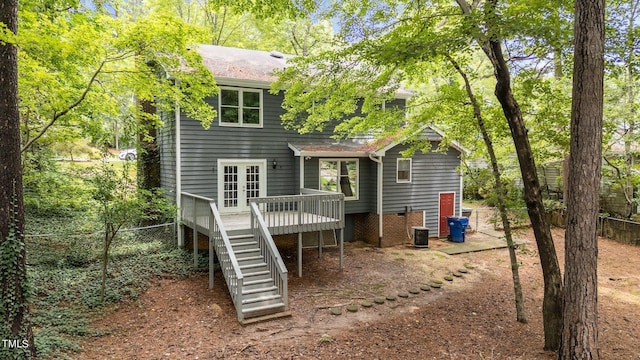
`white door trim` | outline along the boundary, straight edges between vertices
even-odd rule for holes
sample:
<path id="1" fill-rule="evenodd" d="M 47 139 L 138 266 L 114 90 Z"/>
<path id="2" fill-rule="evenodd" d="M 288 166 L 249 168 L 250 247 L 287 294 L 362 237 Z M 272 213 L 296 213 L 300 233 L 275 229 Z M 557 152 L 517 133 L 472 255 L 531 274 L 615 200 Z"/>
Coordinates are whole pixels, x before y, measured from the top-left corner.
<path id="1" fill-rule="evenodd" d="M 221 213 L 239 213 L 249 211 L 249 207 L 245 205 L 246 199 L 246 166 L 251 165 L 257 165 L 259 168 L 259 197 L 263 197 L 267 196 L 267 159 L 217 159 L 217 197 L 216 202 Z M 238 207 L 229 207 L 225 206 L 224 191 L 224 166 L 238 166 Z"/>

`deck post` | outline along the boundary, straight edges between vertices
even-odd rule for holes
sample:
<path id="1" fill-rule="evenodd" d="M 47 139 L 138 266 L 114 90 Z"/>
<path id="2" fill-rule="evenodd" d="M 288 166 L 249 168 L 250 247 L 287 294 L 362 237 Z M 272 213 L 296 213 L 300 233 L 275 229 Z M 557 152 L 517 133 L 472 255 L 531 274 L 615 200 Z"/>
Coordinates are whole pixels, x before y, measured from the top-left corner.
<path id="1" fill-rule="evenodd" d="M 344 247 L 344 228 L 343 228 L 341 229 L 340 230 L 340 240 L 339 238 L 340 246 L 340 250 L 339 269 L 341 273 L 343 271 L 343 267 Z"/>
<path id="2" fill-rule="evenodd" d="M 301 277 L 302 277 L 302 232 L 299 232 L 298 235 L 298 276 Z"/>
<path id="3" fill-rule="evenodd" d="M 193 201 L 193 233 L 192 231 L 193 239 L 193 254 L 194 258 L 193 259 L 194 269 L 198 269 L 198 237 L 197 210 L 197 202 L 195 198 Z"/>
<path id="4" fill-rule="evenodd" d="M 318 258 L 321 258 L 323 249 L 322 249 L 324 241 L 323 238 L 323 230 L 320 230 L 318 236 L 318 248 L 319 246 Z"/>
<path id="5" fill-rule="evenodd" d="M 212 289 L 214 288 L 214 235 L 214 231 L 213 227 L 215 223 L 213 212 L 210 216 L 209 242 L 209 288 Z"/>

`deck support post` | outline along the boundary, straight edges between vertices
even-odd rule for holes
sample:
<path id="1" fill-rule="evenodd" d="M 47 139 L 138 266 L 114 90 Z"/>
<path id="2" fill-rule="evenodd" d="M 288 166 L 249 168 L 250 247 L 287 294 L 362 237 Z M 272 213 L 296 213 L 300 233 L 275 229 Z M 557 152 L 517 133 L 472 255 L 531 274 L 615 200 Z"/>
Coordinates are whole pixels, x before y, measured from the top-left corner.
<path id="1" fill-rule="evenodd" d="M 340 246 L 340 252 L 339 267 L 339 271 L 341 272 L 343 271 L 343 267 L 344 247 L 344 228 L 343 228 L 341 229 L 340 230 L 340 240 L 339 238 Z"/>
<path id="2" fill-rule="evenodd" d="M 321 258 L 323 249 L 322 249 L 324 241 L 323 236 L 323 230 L 320 230 L 318 236 L 318 246 L 319 250 L 318 254 L 318 258 Z"/>
<path id="3" fill-rule="evenodd" d="M 214 288 L 214 237 L 213 224 L 215 224 L 215 221 L 213 213 L 210 216 L 209 225 L 210 223 L 209 230 L 209 288 L 212 289 Z"/>
<path id="4" fill-rule="evenodd" d="M 198 269 L 198 232 L 197 211 L 197 207 L 195 199 L 193 201 L 193 229 L 192 233 L 193 237 L 193 261 L 194 269 Z"/>
<path id="5" fill-rule="evenodd" d="M 298 234 L 298 276 L 301 277 L 302 277 L 302 234 L 300 231 Z"/>
<path id="6" fill-rule="evenodd" d="M 209 243 L 209 288 L 212 289 L 214 288 L 214 254 L 213 239 L 210 238 Z"/>

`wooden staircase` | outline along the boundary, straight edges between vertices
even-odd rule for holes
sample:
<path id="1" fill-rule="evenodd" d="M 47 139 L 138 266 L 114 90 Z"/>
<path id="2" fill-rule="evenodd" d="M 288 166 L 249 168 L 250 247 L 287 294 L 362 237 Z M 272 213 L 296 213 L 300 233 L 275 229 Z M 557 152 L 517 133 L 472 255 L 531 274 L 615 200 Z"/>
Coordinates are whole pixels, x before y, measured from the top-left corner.
<path id="1" fill-rule="evenodd" d="M 280 317 L 289 316 L 292 314 L 287 310 L 286 300 L 281 295 L 276 282 L 272 277 L 267 262 L 268 260 L 263 256 L 258 243 L 250 231 L 242 231 L 229 232 L 229 238 L 233 252 L 238 262 L 243 279 L 243 284 L 241 290 L 242 295 L 241 308 L 237 310 L 242 312 L 241 323 L 245 324 Z"/>

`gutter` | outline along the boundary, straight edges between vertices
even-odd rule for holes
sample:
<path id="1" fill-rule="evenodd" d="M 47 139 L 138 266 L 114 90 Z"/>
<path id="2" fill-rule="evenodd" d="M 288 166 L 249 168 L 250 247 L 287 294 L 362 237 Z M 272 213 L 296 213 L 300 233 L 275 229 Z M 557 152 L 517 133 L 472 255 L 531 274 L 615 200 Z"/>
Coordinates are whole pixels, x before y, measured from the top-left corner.
<path id="1" fill-rule="evenodd" d="M 375 157 L 373 154 L 369 154 L 369 159 L 373 161 L 378 164 L 377 169 L 377 208 L 379 224 L 378 225 L 378 247 L 382 248 L 383 224 L 383 165 L 382 156 Z"/>

